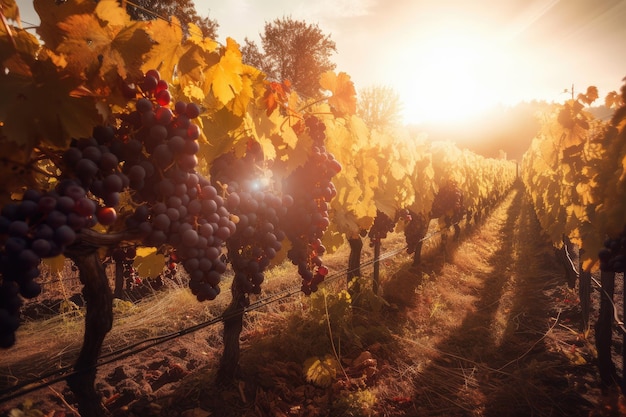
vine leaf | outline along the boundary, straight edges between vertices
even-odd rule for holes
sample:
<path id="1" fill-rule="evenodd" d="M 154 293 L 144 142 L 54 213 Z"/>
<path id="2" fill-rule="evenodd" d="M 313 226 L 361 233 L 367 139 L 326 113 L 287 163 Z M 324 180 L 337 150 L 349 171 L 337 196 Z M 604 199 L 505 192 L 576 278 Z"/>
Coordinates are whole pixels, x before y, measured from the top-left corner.
<path id="1" fill-rule="evenodd" d="M 320 86 L 324 89 L 330 91 L 332 94 L 328 101 L 334 111 L 341 115 L 354 115 L 356 112 L 356 91 L 354 85 L 349 76 L 345 72 L 340 72 L 338 75 L 331 71 L 329 71 L 321 75 L 320 80 Z"/>
<path id="2" fill-rule="evenodd" d="M 23 29 L 17 29 L 13 28 L 10 34 L 6 31 L 4 26 L 0 24 L 0 61 L 8 71 L 30 76 L 30 69 L 28 63 L 36 57 L 41 47 L 36 37 Z"/>
<path id="3" fill-rule="evenodd" d="M 68 57 L 68 69 L 75 74 L 89 74 L 98 70 L 101 76 L 111 72 L 119 74 L 123 78 L 127 78 L 129 69 L 133 72 L 139 71 L 141 64 L 140 57 L 151 49 L 152 43 L 148 35 L 143 29 L 145 25 L 141 22 L 130 24 L 129 17 L 119 13 L 119 7 L 115 8 L 115 2 L 99 2 L 97 9 L 106 20 L 102 20 L 96 15 L 83 14 L 70 16 L 64 21 L 59 23 L 58 27 L 64 32 L 65 38 L 57 50 Z"/>
<path id="4" fill-rule="evenodd" d="M 186 51 L 182 44 L 183 34 L 178 18 L 171 16 L 172 23 L 159 19 L 151 21 L 147 24 L 147 30 L 154 43 L 149 53 L 143 57 L 144 63 L 141 69 L 145 72 L 151 69 L 158 69 L 162 79 L 173 79 L 174 70 L 180 59 Z"/>
<path id="5" fill-rule="evenodd" d="M 307 381 L 322 388 L 329 387 L 332 383 L 340 370 L 340 365 L 335 358 L 328 354 L 323 357 L 315 356 L 307 359 L 304 363 L 304 371 Z"/>
<path id="6" fill-rule="evenodd" d="M 206 52 L 215 52 L 219 45 L 216 41 L 209 38 L 205 38 L 201 30 L 198 26 L 193 23 L 189 23 L 188 26 L 189 37 L 188 40 L 193 44 L 199 47 Z"/>
<path id="7" fill-rule="evenodd" d="M 58 256 L 50 258 L 46 258 L 41 261 L 50 268 L 50 275 L 55 275 L 60 274 L 64 271 L 66 258 L 62 255 L 58 255 Z"/>
<path id="8" fill-rule="evenodd" d="M 72 15 L 89 14 L 93 13 L 97 4 L 96 2 L 89 0 L 69 0 L 58 6 L 55 1 L 45 0 L 34 0 L 33 5 L 38 15 L 44 17 L 37 28 L 37 33 L 40 37 L 43 43 L 49 48 L 54 50 L 62 43 L 65 38 L 64 33 L 59 30 L 58 24 L 64 21 Z"/>
<path id="9" fill-rule="evenodd" d="M 27 80 L 15 76 L 11 73 L 0 76 L 0 88 L 3 93 L 0 97 L 0 119 L 4 124 L 1 131 L 7 140 L 32 150 L 37 140 L 42 144 L 62 148 L 67 146 L 71 137 L 87 137 L 92 134 L 93 126 L 102 121 L 96 109 L 94 98 L 87 95 L 78 96 L 74 94 L 79 86 L 78 82 L 68 77 L 59 78 L 55 65 L 48 61 L 37 61 L 34 65 L 33 70 L 35 77 Z"/>
<path id="10" fill-rule="evenodd" d="M 258 81 L 254 79 L 260 75 L 260 71 L 254 69 L 253 67 L 245 66 L 242 78 L 241 90 L 239 92 L 230 103 L 229 107 L 235 115 L 243 117 L 247 112 L 248 106 L 254 97 L 254 89 L 255 85 Z"/>
<path id="11" fill-rule="evenodd" d="M 134 268 L 136 269 L 139 276 L 146 277 L 155 276 L 161 273 L 165 264 L 165 257 L 157 252 L 157 249 L 153 247 L 141 247 L 137 249 L 136 256 L 133 263 Z"/>
<path id="12" fill-rule="evenodd" d="M 288 95 L 290 92 L 291 83 L 287 80 L 282 83 L 276 82 L 271 82 L 267 83 L 265 93 L 263 99 L 264 104 L 266 108 L 266 114 L 268 117 L 278 108 L 279 104 L 284 106 L 288 100 Z"/>
<path id="13" fill-rule="evenodd" d="M 244 72 L 244 66 L 238 44 L 231 38 L 227 38 L 227 43 L 225 47 L 224 53 L 218 63 L 208 68 L 205 74 L 209 82 L 207 86 L 218 101 L 225 105 L 235 98 L 236 95 L 240 93 L 243 87 L 242 76 Z M 208 94 L 209 90 L 204 93 Z"/>

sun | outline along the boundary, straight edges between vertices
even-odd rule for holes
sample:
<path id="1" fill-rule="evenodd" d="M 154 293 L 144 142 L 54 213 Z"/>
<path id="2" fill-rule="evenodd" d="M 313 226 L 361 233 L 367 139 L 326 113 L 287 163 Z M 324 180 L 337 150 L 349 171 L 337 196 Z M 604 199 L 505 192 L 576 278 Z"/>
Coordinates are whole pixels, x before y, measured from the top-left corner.
<path id="1" fill-rule="evenodd" d="M 403 111 L 405 120 L 412 122 L 461 123 L 498 104 L 497 85 L 502 76 L 501 67 L 502 55 L 498 53 L 493 42 L 486 38 L 460 31 L 455 33 L 439 33 L 417 40 L 410 48 L 411 54 L 404 69 L 404 84 Z"/>

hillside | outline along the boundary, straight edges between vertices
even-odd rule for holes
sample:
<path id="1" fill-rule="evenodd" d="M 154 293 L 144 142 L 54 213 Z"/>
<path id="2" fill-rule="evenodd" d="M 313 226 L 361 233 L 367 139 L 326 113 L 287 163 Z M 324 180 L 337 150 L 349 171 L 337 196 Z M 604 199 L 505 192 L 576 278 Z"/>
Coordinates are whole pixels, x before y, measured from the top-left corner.
<path id="1" fill-rule="evenodd" d="M 551 247 L 543 241 L 538 224 L 520 186 L 515 188 L 481 225 L 463 226 L 461 240 L 440 251 L 438 237 L 426 243 L 423 265 L 413 269 L 409 255 L 402 253 L 381 262 L 381 300 L 367 290 L 350 304 L 336 294 L 345 287 L 343 279 L 311 298 L 298 295 L 247 313 L 242 342 L 241 375 L 236 386 L 215 386 L 214 378 L 221 348 L 220 325 L 209 326 L 99 368 L 97 385 L 112 416 L 449 416 L 572 416 L 611 415 L 609 399 L 600 396 L 594 362 L 593 334 L 581 332 L 576 292 L 566 286 L 562 267 L 556 261 Z M 228 299 L 212 306 L 194 304 L 183 288 L 162 294 L 116 312 L 116 324 L 105 342 L 104 355 L 137 341 L 190 326 L 216 316 Z M 63 320 L 29 323 L 18 335 L 18 345 L 4 353 L 0 370 L 3 388 L 70 363 L 79 343 L 80 318 Z M 72 396 L 61 382 L 0 405 L 0 416 L 29 399 L 47 416 L 73 416 Z M 280 291 L 292 284 L 295 273 L 285 266 L 268 275 L 268 291 Z M 347 251 L 327 257 L 330 268 L 341 272 L 347 263 Z M 384 242 L 384 254 L 403 247 L 403 237 L 396 233 Z M 319 366 L 304 367 L 306 361 L 317 357 Z M 342 366 L 334 366 L 337 357 Z"/>

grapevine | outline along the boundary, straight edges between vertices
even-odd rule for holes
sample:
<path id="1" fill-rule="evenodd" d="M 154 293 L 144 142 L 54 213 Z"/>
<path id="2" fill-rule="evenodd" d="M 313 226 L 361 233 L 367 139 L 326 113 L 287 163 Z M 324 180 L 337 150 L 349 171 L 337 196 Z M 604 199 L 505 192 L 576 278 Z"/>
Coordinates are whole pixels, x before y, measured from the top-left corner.
<path id="1" fill-rule="evenodd" d="M 292 245 L 288 252 L 288 257 L 297 268 L 299 273 L 303 280 L 302 291 L 306 294 L 316 291 L 318 286 L 328 273 L 328 268 L 322 264 L 322 255 L 327 251 L 321 240 L 324 232 L 330 224 L 329 215 L 329 203 L 336 195 L 336 189 L 331 181 L 332 177 L 341 171 L 341 164 L 335 159 L 333 154 L 326 151 L 325 142 L 326 137 L 325 126 L 319 118 L 313 115 L 308 115 L 304 120 L 303 134 L 307 133 L 313 141 L 313 147 L 309 157 L 303 166 L 297 168 L 285 181 L 285 192 L 293 197 L 293 203 L 287 211 L 284 222 L 286 234 Z"/>
<path id="2" fill-rule="evenodd" d="M 265 270 L 285 252 L 297 268 L 305 295 L 315 291 L 329 271 L 321 259 L 327 250 L 326 238 L 338 231 L 352 236 L 371 227 L 378 211 L 388 216 L 407 207 L 418 217 L 427 212 L 444 175 L 433 176 L 435 152 L 426 141 L 395 137 L 399 133 L 370 131 L 354 113 L 356 98 L 354 86 L 346 74 L 323 73 L 319 83 L 329 94 L 296 110 L 299 99 L 288 84 L 267 83 L 259 70 L 243 64 L 238 44 L 229 38 L 225 45 L 192 34 L 184 38 L 176 19 L 132 22 L 118 2 L 52 2 L 37 0 L 34 6 L 43 19 L 36 38 L 15 25 L 0 34 L 4 70 L 0 74 L 4 101 L 0 101 L 0 138 L 9 140 L 5 156 L 21 171 L 17 182 L 3 187 L 3 204 L 0 216 L 0 341 L 3 347 L 13 345 L 22 297 L 36 296 L 39 260 L 64 253 L 76 263 L 87 300 L 85 342 L 75 366 L 80 375 L 69 382 L 84 416 L 101 416 L 94 388 L 95 364 L 104 337 L 112 324 L 110 288 L 97 250 L 105 245 L 129 273 L 132 254 L 121 248 L 147 246 L 166 256 L 169 273 L 180 265 L 190 274 L 189 287 L 199 300 L 211 300 L 219 294 L 221 277 L 230 262 L 234 272 L 233 295 L 260 293 Z M 508 186 L 510 164 L 484 163 L 455 151 L 451 167 L 464 158 L 463 171 L 453 173 L 468 205 Z M 392 227 L 387 223 L 377 232 L 378 222 L 371 235 L 378 243 Z M 85 28 L 98 32 L 98 43 L 83 37 Z M 58 105 L 29 106 L 52 96 Z M 237 365 L 235 356 L 227 356 L 225 340 L 224 360 Z M 232 317 L 225 311 L 225 334 Z M 238 350 L 239 333 L 233 331 L 232 338 Z M 244 313 L 241 302 L 234 311 Z M 241 315 L 232 321 L 241 326 Z M 343 169 L 340 161 L 351 161 Z"/>

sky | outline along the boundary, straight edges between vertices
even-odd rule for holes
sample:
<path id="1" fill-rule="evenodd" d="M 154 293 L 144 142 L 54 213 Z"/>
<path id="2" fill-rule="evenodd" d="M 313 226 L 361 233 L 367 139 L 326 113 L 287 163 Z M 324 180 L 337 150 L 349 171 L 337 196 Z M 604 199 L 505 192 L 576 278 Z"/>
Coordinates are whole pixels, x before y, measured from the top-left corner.
<path id="1" fill-rule="evenodd" d="M 349 74 L 357 90 L 374 86 L 390 86 L 397 92 L 403 105 L 402 113 L 405 123 L 434 122 L 460 122 L 494 106 L 509 105 L 532 99 L 562 102 L 571 96 L 572 85 L 575 93 L 584 92 L 589 85 L 597 85 L 602 99 L 609 91 L 619 90 L 626 72 L 626 0 L 289 0 L 194 0 L 200 16 L 207 16 L 219 23 L 218 40 L 224 43 L 228 36 L 243 44 L 246 37 L 258 43 L 265 24 L 278 18 L 287 17 L 316 25 L 336 43 L 337 53 L 330 58 L 337 64 L 336 71 Z M 17 0 L 24 20 L 28 20 L 28 8 L 33 1 Z"/>
<path id="2" fill-rule="evenodd" d="M 316 24 L 336 42 L 337 53 L 333 58 L 337 68 L 351 76 L 357 90 L 377 85 L 391 86 L 401 97 L 405 122 L 461 120 L 489 107 L 500 104 L 511 105 L 520 101 L 538 99 L 561 102 L 570 97 L 573 84 L 575 95 L 593 84 L 599 88 L 601 97 L 613 90 L 619 90 L 626 72 L 626 0 L 319 0 L 314 2 L 309 0 L 195 0 L 199 14 L 209 16 L 220 24 L 218 40 L 224 41 L 227 35 L 241 43 L 247 37 L 258 42 L 265 23 L 284 16 Z"/>

